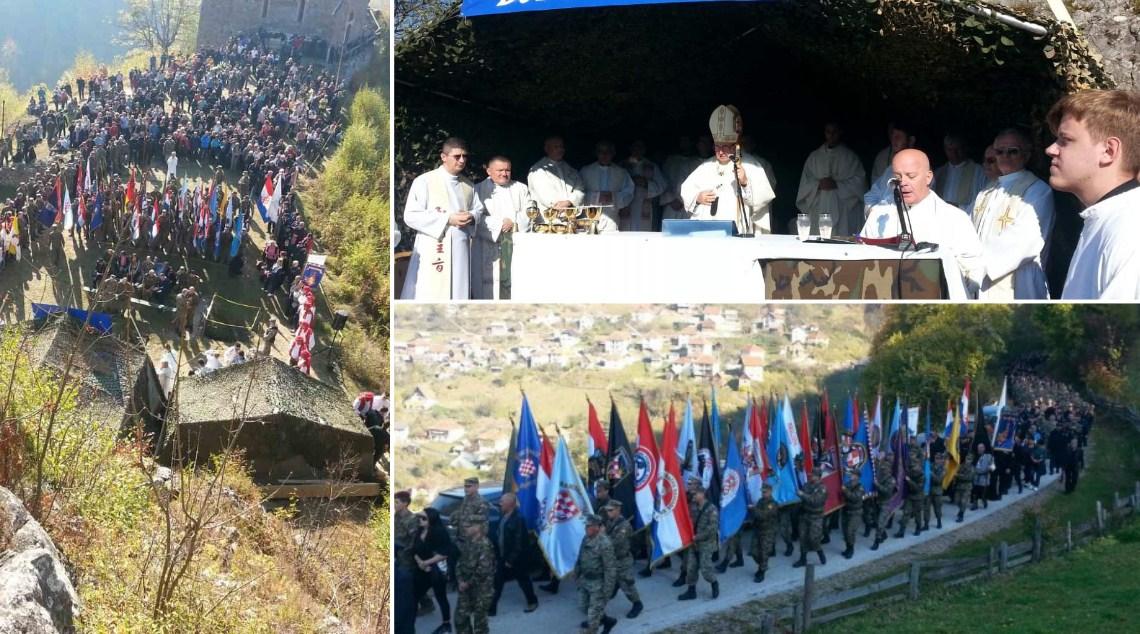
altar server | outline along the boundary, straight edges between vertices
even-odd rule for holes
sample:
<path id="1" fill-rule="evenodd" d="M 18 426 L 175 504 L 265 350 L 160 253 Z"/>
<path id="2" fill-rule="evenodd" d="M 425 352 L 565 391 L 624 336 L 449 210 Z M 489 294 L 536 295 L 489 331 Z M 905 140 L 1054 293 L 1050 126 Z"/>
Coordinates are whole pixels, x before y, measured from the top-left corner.
<path id="1" fill-rule="evenodd" d="M 619 210 L 628 208 L 634 197 L 635 186 L 627 170 L 613 162 L 615 150 L 613 142 L 602 140 L 595 145 L 595 154 L 597 161 L 582 168 L 581 179 L 585 189 L 584 204 L 589 205 L 603 205 L 602 214 L 599 218 L 598 232 L 619 231 Z"/>
<path id="2" fill-rule="evenodd" d="M 940 198 L 960 209 L 969 211 L 979 192 L 985 187 L 986 181 L 985 172 L 981 165 L 970 159 L 967 155 L 964 142 L 960 136 L 955 134 L 947 134 L 943 141 L 943 148 L 948 162 L 935 170 L 934 187 Z"/>
<path id="3" fill-rule="evenodd" d="M 565 146 L 563 139 L 557 136 L 551 136 L 544 141 L 544 157 L 531 166 L 528 174 L 527 185 L 530 193 L 541 211 L 550 208 L 564 208 L 581 205 L 585 197 L 585 193 L 579 173 L 564 160 Z"/>
<path id="4" fill-rule="evenodd" d="M 805 163 L 797 195 L 796 205 L 800 212 L 809 215 L 811 219 L 811 233 L 818 234 L 818 218 L 820 214 L 829 214 L 833 222 L 834 233 L 838 235 L 853 235 L 863 223 L 862 195 L 866 187 L 866 173 L 857 155 L 842 143 L 842 130 L 837 123 L 829 122 L 824 127 L 824 144 L 811 153 Z"/>

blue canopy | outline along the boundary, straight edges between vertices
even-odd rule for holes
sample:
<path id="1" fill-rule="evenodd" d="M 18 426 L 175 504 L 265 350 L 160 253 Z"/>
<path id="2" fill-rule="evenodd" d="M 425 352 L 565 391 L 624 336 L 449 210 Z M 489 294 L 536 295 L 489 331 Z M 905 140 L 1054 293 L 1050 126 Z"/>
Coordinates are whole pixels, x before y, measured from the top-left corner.
<path id="1" fill-rule="evenodd" d="M 756 0 L 464 0 L 460 11 L 464 17 L 469 17 L 485 15 L 497 15 L 522 12 L 609 6 L 627 6 L 631 5 L 708 2 L 719 2 L 728 1 L 739 2 Z"/>

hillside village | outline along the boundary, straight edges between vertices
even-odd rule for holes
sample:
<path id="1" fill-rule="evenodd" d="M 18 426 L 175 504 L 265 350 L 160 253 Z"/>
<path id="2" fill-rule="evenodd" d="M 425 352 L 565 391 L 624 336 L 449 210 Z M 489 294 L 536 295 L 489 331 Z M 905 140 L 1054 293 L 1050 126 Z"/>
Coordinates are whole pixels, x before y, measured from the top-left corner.
<path id="1" fill-rule="evenodd" d="M 744 395 L 786 390 L 789 377 L 805 380 L 861 364 L 870 340 L 863 307 L 850 306 L 841 311 L 813 311 L 803 307 L 674 304 L 582 309 L 570 306 L 517 306 L 510 310 L 470 306 L 459 316 L 446 307 L 421 307 L 414 321 L 419 328 L 397 328 L 407 338 L 392 341 L 395 392 L 394 441 L 400 448 L 400 481 L 424 485 L 423 494 L 433 495 L 444 483 L 461 481 L 462 473 L 480 472 L 497 478 L 510 440 L 510 417 L 518 419 L 519 389 L 525 386 L 539 423 L 556 425 L 571 444 L 583 437 L 586 408 L 581 393 L 592 398 L 604 426 L 608 424 L 608 394 L 653 392 L 646 397 L 653 408 L 680 394 L 704 395 L 716 388 L 722 413 L 742 406 Z M 615 395 L 625 427 L 632 433 L 636 424 L 635 401 Z M 402 307 L 396 321 L 414 309 Z"/>

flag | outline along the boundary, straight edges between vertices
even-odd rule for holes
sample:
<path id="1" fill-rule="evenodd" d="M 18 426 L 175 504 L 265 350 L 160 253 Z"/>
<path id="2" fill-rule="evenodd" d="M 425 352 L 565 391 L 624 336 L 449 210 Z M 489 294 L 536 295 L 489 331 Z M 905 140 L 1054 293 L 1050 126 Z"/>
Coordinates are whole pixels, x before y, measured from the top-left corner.
<path id="1" fill-rule="evenodd" d="M 226 206 L 225 204 L 226 212 L 226 216 L 227 222 L 233 220 L 233 200 L 234 196 L 228 195 L 226 198 Z"/>
<path id="2" fill-rule="evenodd" d="M 891 442 L 893 455 L 891 468 L 895 475 L 896 485 L 894 494 L 887 503 L 886 512 L 888 516 L 904 504 L 906 496 L 906 470 L 908 447 L 906 440 L 905 428 L 897 433 L 892 434 Z M 896 413 L 901 410 L 896 403 Z"/>
<path id="3" fill-rule="evenodd" d="M 997 404 L 996 420 L 992 444 L 995 451 L 1012 451 L 1014 443 L 1014 434 L 1016 427 L 1016 416 L 1012 415 L 1006 411 L 1007 393 L 1007 379 L 1004 379 L 1001 397 Z"/>
<path id="4" fill-rule="evenodd" d="M 693 537 L 691 520 L 682 482 L 678 446 L 678 434 L 675 425 L 672 407 L 665 425 L 658 465 L 656 508 L 652 527 L 653 545 L 651 560 L 655 563 L 690 545 Z"/>
<path id="5" fill-rule="evenodd" d="M 60 176 L 57 175 L 55 187 L 56 203 L 56 214 L 54 218 L 53 223 L 57 224 L 63 221 L 63 185 Z"/>
<path id="6" fill-rule="evenodd" d="M 931 458 L 930 454 L 931 436 L 931 425 L 930 408 L 928 403 L 926 410 L 926 427 L 924 437 L 925 442 L 924 451 L 923 478 L 923 491 L 924 495 L 930 495 L 931 477 Z"/>
<path id="7" fill-rule="evenodd" d="M 896 398 L 896 403 L 892 414 L 890 428 L 888 436 L 888 440 L 889 446 L 893 448 L 895 443 L 895 436 L 899 434 L 902 423 L 902 406 L 897 396 Z"/>
<path id="8" fill-rule="evenodd" d="M 720 507 L 722 478 L 717 450 L 713 435 L 707 404 L 703 410 L 697 456 L 697 474 L 706 493 L 706 499 L 715 506 Z"/>
<path id="9" fill-rule="evenodd" d="M 87 213 L 85 199 L 86 201 L 87 194 L 79 195 L 77 214 L 76 222 L 81 229 L 87 223 Z"/>
<path id="10" fill-rule="evenodd" d="M 772 420 L 770 414 L 771 407 L 769 402 L 766 401 L 761 405 L 753 403 L 760 410 L 759 417 L 759 433 L 756 439 L 759 454 L 762 465 L 762 482 L 768 478 L 772 473 L 772 467 L 767 450 L 767 446 L 770 434 L 770 426 L 769 421 Z"/>
<path id="11" fill-rule="evenodd" d="M 535 491 L 539 509 L 535 531 L 541 531 L 544 526 L 548 517 L 546 502 L 549 492 L 552 479 L 554 456 L 554 448 L 544 431 L 540 431 L 541 437 L 540 441 L 541 447 L 539 465 L 539 470 L 537 474 Z"/>
<path id="12" fill-rule="evenodd" d="M 84 166 L 82 161 L 80 161 L 77 166 L 76 184 L 77 192 L 77 196 L 80 196 L 84 191 Z"/>
<path id="13" fill-rule="evenodd" d="M 124 195 L 124 208 L 129 210 L 133 203 L 135 198 L 135 171 L 133 166 L 130 171 L 130 175 Z"/>
<path id="14" fill-rule="evenodd" d="M 803 449 L 802 454 L 803 482 L 806 482 L 808 474 L 812 473 L 814 465 L 813 459 L 812 440 L 806 399 L 802 403 L 800 434 L 799 439 Z"/>
<path id="15" fill-rule="evenodd" d="M 133 213 L 131 224 L 131 239 L 136 240 L 140 237 L 140 230 L 141 214 L 137 206 Z"/>
<path id="16" fill-rule="evenodd" d="M 160 218 L 159 201 L 157 197 L 154 199 L 152 225 L 150 233 L 152 239 L 157 239 L 160 229 Z"/>
<path id="17" fill-rule="evenodd" d="M 651 526 L 655 510 L 655 497 L 658 460 L 658 450 L 652 429 L 649 415 L 645 401 L 642 398 L 639 409 L 637 447 L 634 459 L 634 483 L 636 510 L 633 526 L 636 530 Z"/>
<path id="18" fill-rule="evenodd" d="M 714 446 L 719 450 L 719 446 L 721 439 L 720 417 L 716 399 L 716 391 L 714 387 L 711 391 L 711 416 L 710 421 Z"/>
<path id="19" fill-rule="evenodd" d="M 799 457 L 802 463 L 803 448 L 799 440 L 799 429 L 787 394 L 786 392 L 782 407 L 778 404 L 777 407 L 782 409 L 778 418 L 785 428 L 785 439 L 788 449 L 788 457 L 793 466 L 792 470 L 795 475 L 797 489 L 804 484 L 802 465 L 800 470 L 795 468 L 796 458 Z"/>
<path id="20" fill-rule="evenodd" d="M 607 452 L 606 469 L 606 477 L 610 486 L 610 497 L 622 502 L 622 514 L 632 522 L 636 508 L 634 489 L 633 466 L 632 452 L 615 403 L 611 400 L 611 407 L 609 437 L 609 448 Z"/>
<path id="21" fill-rule="evenodd" d="M 677 446 L 678 458 L 682 479 L 682 487 L 686 486 L 690 478 L 697 477 L 697 456 L 696 445 L 697 441 L 693 421 L 691 398 L 687 400 Z"/>
<path id="22" fill-rule="evenodd" d="M 575 470 L 569 450 L 564 439 L 559 435 L 555 453 L 551 481 L 545 503 L 547 519 L 539 535 L 539 542 L 554 575 L 560 579 L 570 573 L 575 567 L 582 542 L 586 534 L 585 516 L 593 511 L 580 475 Z"/>
<path id="23" fill-rule="evenodd" d="M 1007 398 L 1007 391 L 1008 377 L 1003 378 L 1003 385 L 1000 397 L 996 405 L 994 432 L 991 442 L 995 445 L 997 444 L 998 428 L 999 430 L 1002 413 L 1006 406 Z"/>
<path id="24" fill-rule="evenodd" d="M 83 191 L 86 193 L 90 192 L 92 188 L 91 174 L 90 161 L 90 153 L 87 159 L 87 163 L 86 168 L 83 173 L 84 173 Z"/>
<path id="25" fill-rule="evenodd" d="M 967 425 L 967 430 L 969 421 L 968 419 L 970 395 L 970 380 L 967 376 L 960 400 L 960 418 L 963 424 Z"/>
<path id="26" fill-rule="evenodd" d="M 827 492 L 827 496 L 824 507 L 824 513 L 828 514 L 842 507 L 844 503 L 842 492 L 843 475 L 839 452 L 838 435 L 834 419 L 831 415 L 827 393 L 824 392 L 821 405 L 821 421 L 823 429 L 823 440 L 818 463 L 821 469 L 821 482 Z"/>
<path id="27" fill-rule="evenodd" d="M 767 481 L 773 487 L 773 496 L 778 504 L 783 505 L 799 502 L 798 492 L 799 485 L 794 466 L 794 454 L 789 446 L 788 427 L 785 419 L 791 416 L 790 406 L 785 408 L 777 408 L 770 438 L 768 444 L 768 460 L 772 471 Z M 794 420 L 792 426 L 794 436 Z"/>
<path id="28" fill-rule="evenodd" d="M 745 471 L 747 497 L 750 504 L 754 504 L 761 499 L 763 479 L 765 470 L 763 458 L 763 444 L 760 427 L 759 407 L 755 406 L 754 399 L 748 398 L 743 423 L 741 428 L 742 432 L 741 450 Z"/>
<path id="29" fill-rule="evenodd" d="M 210 219 L 211 223 L 217 222 L 218 212 L 219 203 L 218 199 L 219 193 L 219 187 L 215 186 L 211 188 L 211 191 L 209 201 Z"/>
<path id="30" fill-rule="evenodd" d="M 65 185 L 62 213 L 63 211 L 63 228 L 66 230 L 71 230 L 74 226 L 74 219 L 71 207 L 71 201 L 68 188 Z"/>
<path id="31" fill-rule="evenodd" d="M 266 212 L 270 221 L 276 223 L 278 219 L 278 212 L 282 198 L 281 173 L 279 172 L 274 183 L 270 203 L 267 208 Z"/>
<path id="32" fill-rule="evenodd" d="M 539 503 L 536 490 L 541 448 L 538 430 L 527 399 L 524 394 L 520 419 L 520 427 L 517 437 L 517 443 L 514 448 L 517 467 L 514 473 L 514 478 L 520 513 L 528 528 L 534 530 L 539 522 Z"/>
<path id="33" fill-rule="evenodd" d="M 224 222 L 219 218 L 215 220 L 215 226 L 216 228 L 214 244 L 214 259 L 216 260 L 220 259 L 220 255 L 223 231 L 224 229 Z"/>
<path id="34" fill-rule="evenodd" d="M 508 445 L 506 469 L 505 467 L 501 489 L 503 493 L 512 492 L 516 490 L 514 475 L 517 468 L 517 458 L 514 449 L 517 443 L 518 430 L 516 425 L 512 417 L 511 422 L 511 433 Z"/>
<path id="35" fill-rule="evenodd" d="M 230 249 L 230 258 L 233 258 L 237 256 L 241 248 L 244 229 L 242 215 L 239 214 L 234 222 L 233 237 Z"/>
<path id="36" fill-rule="evenodd" d="M 728 432 L 726 462 L 721 482 L 720 498 L 719 531 L 721 543 L 726 541 L 740 530 L 748 513 L 744 484 L 746 473 L 734 432 L 730 425 Z"/>
<path id="37" fill-rule="evenodd" d="M 959 424 L 957 412 L 948 412 L 948 417 L 953 416 L 951 423 L 951 431 L 946 443 L 948 457 L 945 473 L 943 479 L 943 485 L 944 489 L 948 488 L 953 481 L 960 465 L 959 444 L 960 432 L 961 428 Z"/>
<path id="38" fill-rule="evenodd" d="M 588 408 L 587 459 L 597 456 L 604 457 L 608 444 L 604 431 L 601 426 L 597 414 L 596 410 L 591 401 L 587 397 Z"/>
<path id="39" fill-rule="evenodd" d="M 103 221 L 103 215 L 102 211 L 103 203 L 103 194 L 100 190 L 96 195 L 94 206 L 94 210 L 91 222 L 91 230 L 93 231 L 99 228 Z"/>
<path id="40" fill-rule="evenodd" d="M 269 218 L 268 208 L 271 203 L 274 192 L 274 184 L 270 176 L 266 174 L 266 179 L 260 196 L 255 201 L 260 214 L 264 222 L 269 223 Z"/>
<path id="41" fill-rule="evenodd" d="M 875 489 L 874 466 L 871 456 L 871 451 L 868 438 L 869 426 L 865 421 L 854 423 L 855 432 L 852 438 L 851 444 L 847 449 L 847 454 L 844 459 L 847 468 L 857 470 L 866 496 L 872 495 Z M 849 413 L 857 422 L 860 418 L 856 404 L 849 401 Z"/>
<path id="42" fill-rule="evenodd" d="M 920 409 L 919 407 L 912 407 L 905 410 L 906 419 L 905 417 L 908 437 L 918 436 L 918 428 Z"/>

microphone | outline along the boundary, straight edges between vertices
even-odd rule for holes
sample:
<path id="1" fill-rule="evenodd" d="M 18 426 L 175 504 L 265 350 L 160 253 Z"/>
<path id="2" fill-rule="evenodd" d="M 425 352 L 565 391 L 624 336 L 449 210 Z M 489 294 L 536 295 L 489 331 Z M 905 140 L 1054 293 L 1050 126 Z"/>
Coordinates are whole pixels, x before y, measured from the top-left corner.
<path id="1" fill-rule="evenodd" d="M 901 181 L 898 177 L 893 177 L 888 180 L 888 185 L 895 187 L 901 185 Z"/>

